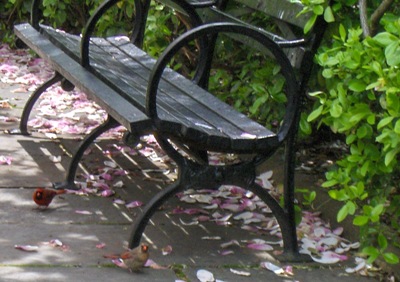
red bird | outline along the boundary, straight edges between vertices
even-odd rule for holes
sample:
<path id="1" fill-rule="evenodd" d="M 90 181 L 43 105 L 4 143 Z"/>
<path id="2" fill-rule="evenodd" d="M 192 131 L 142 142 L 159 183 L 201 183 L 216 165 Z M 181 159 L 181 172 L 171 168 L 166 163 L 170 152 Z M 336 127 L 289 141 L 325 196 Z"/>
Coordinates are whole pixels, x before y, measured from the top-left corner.
<path id="1" fill-rule="evenodd" d="M 113 262 L 119 266 L 124 268 L 128 268 L 131 272 L 138 272 L 142 269 L 149 258 L 149 246 L 146 244 L 142 243 L 141 245 L 131 250 L 126 251 L 120 255 L 105 255 L 103 256 L 107 258 L 118 259 L 122 260 L 123 264 L 120 264 L 119 261 Z"/>
<path id="2" fill-rule="evenodd" d="M 47 208 L 52 201 L 55 196 L 58 195 L 63 194 L 67 191 L 65 190 L 57 190 L 49 188 L 36 188 L 33 194 L 33 199 L 36 204 L 40 207 L 44 207 Z"/>

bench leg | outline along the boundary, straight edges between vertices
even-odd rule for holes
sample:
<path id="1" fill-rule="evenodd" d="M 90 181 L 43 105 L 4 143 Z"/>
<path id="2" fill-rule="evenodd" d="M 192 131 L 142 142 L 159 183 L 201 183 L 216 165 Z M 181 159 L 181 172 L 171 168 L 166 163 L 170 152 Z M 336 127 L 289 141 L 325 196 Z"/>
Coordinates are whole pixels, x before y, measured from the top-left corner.
<path id="1" fill-rule="evenodd" d="M 79 163 L 84 153 L 93 142 L 97 138 L 102 134 L 107 131 L 115 127 L 121 125 L 117 121 L 110 116 L 108 116 L 107 120 L 102 124 L 97 127 L 89 134 L 83 139 L 78 149 L 73 156 L 68 169 L 66 177 L 66 181 L 53 183 L 53 187 L 56 189 L 65 189 L 78 190 L 74 182 Z"/>
<path id="2" fill-rule="evenodd" d="M 301 262 L 313 261 L 310 256 L 299 253 L 296 229 L 295 210 L 294 202 L 295 202 L 295 153 L 295 135 L 291 134 L 288 138 L 285 145 L 284 179 L 284 190 L 283 194 L 284 200 L 284 204 L 281 215 L 277 214 L 276 217 L 279 222 L 281 228 L 284 244 L 284 252 L 278 259 L 282 261 Z M 278 219 L 278 215 L 282 218 Z"/>
<path id="3" fill-rule="evenodd" d="M 281 207 L 279 203 L 272 197 L 266 189 L 253 182 L 247 189 L 251 191 L 261 199 L 265 203 L 268 205 L 279 224 L 281 230 L 283 242 L 283 253 L 277 257 L 278 260 L 284 262 L 302 262 L 311 261 L 311 259 L 308 255 L 304 255 L 299 253 L 296 231 L 295 219 L 294 210 L 294 205 L 289 203 L 284 204 L 288 206 L 292 206 L 289 209 Z M 288 200 L 285 197 L 285 202 Z"/>
<path id="4" fill-rule="evenodd" d="M 38 99 L 41 95 L 43 93 L 50 87 L 56 83 L 62 80 L 63 78 L 61 75 L 56 72 L 52 78 L 45 82 L 35 90 L 29 98 L 25 105 L 21 118 L 19 129 L 14 129 L 9 131 L 10 134 L 17 135 L 30 135 L 27 128 L 27 124 L 29 119 L 29 117 L 34 105 Z"/>
<path id="5" fill-rule="evenodd" d="M 143 233 L 146 227 L 152 216 L 165 201 L 180 191 L 184 190 L 184 186 L 182 186 L 180 182 L 176 182 L 169 186 L 164 189 L 153 197 L 146 205 L 141 215 L 136 220 L 132 229 L 129 244 L 129 248 L 133 248 L 139 246 Z"/>
<path id="6" fill-rule="evenodd" d="M 289 140 L 286 145 L 285 158 L 284 207 L 282 207 L 276 199 L 270 195 L 269 191 L 255 182 L 257 162 L 245 162 L 240 164 L 229 166 L 212 166 L 186 161 L 180 161 L 176 157 L 179 173 L 177 182 L 162 190 L 151 199 L 144 208 L 143 213 L 137 218 L 132 230 L 129 247 L 133 248 L 139 245 L 144 231 L 150 219 L 162 204 L 170 197 L 181 191 L 191 188 L 196 189 L 201 189 L 205 187 L 212 187 L 212 189 L 216 189 L 222 185 L 232 185 L 241 187 L 252 192 L 268 205 L 277 220 L 281 230 L 284 245 L 283 250 L 283 254 L 278 257 L 279 261 L 294 262 L 302 262 L 311 261 L 310 256 L 299 253 L 296 231 L 294 201 L 294 176 L 295 168 L 294 157 L 295 151 L 291 142 L 294 140 Z"/>

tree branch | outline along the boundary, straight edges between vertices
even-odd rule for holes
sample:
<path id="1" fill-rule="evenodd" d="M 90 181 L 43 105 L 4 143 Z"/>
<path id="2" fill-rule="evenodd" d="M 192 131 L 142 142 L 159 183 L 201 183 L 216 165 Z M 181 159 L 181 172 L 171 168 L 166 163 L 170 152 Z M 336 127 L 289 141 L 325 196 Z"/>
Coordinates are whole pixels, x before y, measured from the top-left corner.
<path id="1" fill-rule="evenodd" d="M 383 0 L 376 10 L 375 11 L 371 16 L 370 21 L 370 29 L 372 37 L 374 35 L 375 35 L 378 29 L 379 22 L 382 17 L 384 14 L 390 7 L 394 1 L 395 0 Z M 359 0 L 362 1 L 364 0 Z"/>
<path id="2" fill-rule="evenodd" d="M 365 0 L 359 0 L 358 4 L 359 4 L 360 17 L 361 29 L 362 27 L 364 37 L 366 37 L 370 36 L 370 29 L 368 23 L 367 3 L 367 1 Z"/>

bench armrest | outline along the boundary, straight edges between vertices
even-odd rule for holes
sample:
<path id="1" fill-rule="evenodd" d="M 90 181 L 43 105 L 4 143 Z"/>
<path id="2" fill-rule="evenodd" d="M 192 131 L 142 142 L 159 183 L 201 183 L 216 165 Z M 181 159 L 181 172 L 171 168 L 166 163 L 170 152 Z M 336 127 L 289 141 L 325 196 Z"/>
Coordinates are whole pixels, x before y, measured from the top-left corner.
<path id="1" fill-rule="evenodd" d="M 31 24 L 37 31 L 39 28 L 39 23 L 40 19 L 39 14 L 40 8 L 39 10 L 39 5 L 42 0 L 34 0 L 32 1 L 31 12 Z"/>
<path id="2" fill-rule="evenodd" d="M 109 9 L 116 4 L 122 0 L 105 0 L 96 10 L 91 17 L 88 22 L 86 26 L 82 35 L 81 48 L 81 62 L 82 66 L 86 67 L 90 67 L 89 56 L 89 42 L 98 21 L 105 13 Z M 133 32 L 134 35 L 143 32 L 146 23 L 147 11 L 149 9 L 150 1 L 148 0 L 143 1 L 139 0 L 135 0 L 136 18 L 137 23 L 135 25 Z M 202 22 L 196 11 L 194 7 L 185 1 L 179 0 L 168 0 L 177 6 L 178 6 L 188 14 L 193 27 L 199 26 Z"/>
<path id="3" fill-rule="evenodd" d="M 84 67 L 89 67 L 90 63 L 89 62 L 89 45 L 90 39 L 95 29 L 97 23 L 100 18 L 112 7 L 117 4 L 121 0 L 105 0 L 95 11 L 88 21 L 85 27 L 82 35 L 81 46 L 81 65 Z M 138 24 L 135 24 L 133 34 L 140 32 L 139 30 L 146 20 L 146 16 L 144 12 L 144 6 L 140 0 L 135 0 L 134 4 L 136 12 L 136 16 L 135 20 L 136 20 Z"/>
<path id="4" fill-rule="evenodd" d="M 190 30 L 183 34 L 171 43 L 158 60 L 154 66 L 150 75 L 147 92 L 146 103 L 146 113 L 154 122 L 157 127 L 158 114 L 157 111 L 157 94 L 160 81 L 165 69 L 170 61 L 180 49 L 190 42 L 196 39 L 201 39 L 210 36 L 214 36 L 220 33 L 236 33 L 250 38 L 261 44 L 269 52 L 275 57 L 277 63 L 280 65 L 282 74 L 286 80 L 285 89 L 287 100 L 286 110 L 278 134 L 279 141 L 284 140 L 293 127 L 298 111 L 300 99 L 299 95 L 300 87 L 293 68 L 289 60 L 277 43 L 270 39 L 267 35 L 252 27 L 234 23 L 223 23 L 218 23 L 206 24 Z"/>

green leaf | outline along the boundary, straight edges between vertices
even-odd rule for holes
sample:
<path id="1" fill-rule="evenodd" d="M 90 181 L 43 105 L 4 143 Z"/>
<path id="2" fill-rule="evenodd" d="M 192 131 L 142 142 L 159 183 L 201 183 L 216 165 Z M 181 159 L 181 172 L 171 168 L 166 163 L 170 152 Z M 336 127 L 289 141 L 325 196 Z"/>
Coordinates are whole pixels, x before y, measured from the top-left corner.
<path id="1" fill-rule="evenodd" d="M 324 15 L 324 20 L 329 23 L 334 22 L 335 20 L 332 10 L 330 6 L 329 6 L 325 8 Z"/>
<path id="2" fill-rule="evenodd" d="M 314 14 L 318 15 L 322 15 L 324 13 L 324 9 L 322 5 L 317 5 L 313 7 L 313 10 Z"/>
<path id="3" fill-rule="evenodd" d="M 400 134 L 400 120 L 397 120 L 394 127 L 394 131 L 395 133 Z"/>
<path id="4" fill-rule="evenodd" d="M 346 41 L 346 37 L 347 35 L 346 30 L 342 24 L 340 24 L 339 27 L 339 32 L 341 40 L 344 42 Z"/>
<path id="5" fill-rule="evenodd" d="M 357 135 L 353 134 L 351 134 L 347 136 L 346 139 L 346 144 L 348 145 L 352 144 L 357 138 Z"/>
<path id="6" fill-rule="evenodd" d="M 365 177 L 366 176 L 371 162 L 369 160 L 365 162 L 362 166 L 360 170 L 360 174 Z"/>
<path id="7" fill-rule="evenodd" d="M 360 139 L 364 138 L 367 134 L 368 133 L 368 129 L 367 127 L 363 125 L 364 126 L 362 126 L 358 128 L 356 133 L 358 138 Z"/>
<path id="8" fill-rule="evenodd" d="M 380 44 L 384 46 L 388 46 L 390 44 L 399 40 L 397 37 L 392 34 L 388 32 L 381 32 L 374 36 L 373 39 Z"/>
<path id="9" fill-rule="evenodd" d="M 316 196 L 316 192 L 314 191 L 312 191 L 309 196 L 309 201 L 311 202 L 315 200 Z"/>
<path id="10" fill-rule="evenodd" d="M 378 244 L 381 249 L 384 250 L 387 248 L 388 243 L 386 238 L 383 234 L 379 234 L 378 237 Z"/>
<path id="11" fill-rule="evenodd" d="M 331 69 L 329 69 L 325 68 L 324 70 L 323 68 L 322 74 L 324 78 L 332 78 L 334 74 L 333 70 Z"/>
<path id="12" fill-rule="evenodd" d="M 374 247 L 370 246 L 362 249 L 362 253 L 363 253 L 369 256 L 368 260 L 366 261 L 369 263 L 371 263 L 376 260 L 380 253 L 378 249 Z"/>
<path id="13" fill-rule="evenodd" d="M 320 116 L 323 110 L 323 105 L 320 105 L 319 107 L 312 112 L 310 114 L 307 119 L 308 122 L 310 122 L 314 120 Z"/>
<path id="14" fill-rule="evenodd" d="M 371 213 L 371 217 L 377 217 L 381 215 L 384 209 L 384 205 L 383 204 L 379 204 L 377 205 L 372 209 Z"/>
<path id="15" fill-rule="evenodd" d="M 327 187 L 331 187 L 339 183 L 338 182 L 336 179 L 331 179 L 333 180 L 325 181 L 322 185 L 322 187 L 327 188 Z M 330 193 L 331 191 L 333 192 L 336 190 L 331 190 Z"/>
<path id="16" fill-rule="evenodd" d="M 395 41 L 388 45 L 385 49 L 385 55 L 387 63 L 390 66 L 398 66 L 400 63 L 400 46 L 398 41 Z"/>
<path id="17" fill-rule="evenodd" d="M 384 162 L 386 167 L 387 166 L 392 162 L 393 158 L 394 159 L 398 152 L 398 150 L 399 149 L 395 148 L 386 153 Z"/>
<path id="18" fill-rule="evenodd" d="M 373 125 L 375 124 L 375 118 L 376 120 L 375 114 L 370 114 L 367 118 L 367 120 L 368 124 Z"/>
<path id="19" fill-rule="evenodd" d="M 365 90 L 367 85 L 364 82 L 357 79 L 356 79 L 349 81 L 349 89 L 355 92 L 361 92 Z"/>
<path id="20" fill-rule="evenodd" d="M 381 119 L 377 126 L 377 129 L 380 129 L 385 126 L 389 124 L 394 118 L 393 116 L 391 116 Z"/>
<path id="21" fill-rule="evenodd" d="M 311 30 L 317 18 L 317 15 L 315 14 L 313 14 L 307 22 L 304 27 L 304 28 L 303 32 L 306 34 Z"/>
<path id="22" fill-rule="evenodd" d="M 353 221 L 353 224 L 357 226 L 362 226 L 367 224 L 369 219 L 367 216 L 356 216 Z"/>
<path id="23" fill-rule="evenodd" d="M 360 196 L 364 193 L 365 187 L 364 183 L 360 181 L 357 185 L 356 188 L 357 186 L 357 196 Z"/>
<path id="24" fill-rule="evenodd" d="M 350 201 L 345 204 L 348 206 L 348 212 L 349 214 L 354 215 L 356 209 L 356 205 L 352 202 Z"/>
<path id="25" fill-rule="evenodd" d="M 340 117 L 341 113 L 342 115 L 343 110 L 338 100 L 334 100 L 331 106 L 330 113 L 332 117 L 336 118 Z"/>
<path id="26" fill-rule="evenodd" d="M 345 192 L 344 190 L 330 190 L 328 193 L 332 199 L 334 199 L 338 201 L 345 201 L 349 199 L 349 197 Z"/>
<path id="27" fill-rule="evenodd" d="M 371 69 L 379 76 L 380 76 L 380 77 L 384 75 L 382 68 L 382 65 L 376 61 L 372 61 L 370 64 Z M 380 83 L 382 83 L 379 80 L 377 81 Z"/>
<path id="28" fill-rule="evenodd" d="M 354 203 L 350 201 L 349 201 L 340 209 L 337 215 L 337 221 L 340 222 L 344 220 L 347 216 L 349 214 L 354 214 L 356 208 Z"/>
<path id="29" fill-rule="evenodd" d="M 393 253 L 384 253 L 383 256 L 386 262 L 390 264 L 398 264 L 399 262 L 399 257 Z"/>
<path id="30" fill-rule="evenodd" d="M 347 216 L 349 212 L 348 213 L 348 209 L 347 205 L 346 205 L 342 206 L 342 207 L 337 214 L 337 221 L 340 222 L 344 220 Z"/>
<path id="31" fill-rule="evenodd" d="M 302 132 L 307 135 L 310 135 L 312 132 L 312 128 L 309 122 L 307 122 L 307 120 L 305 116 L 303 116 L 304 113 L 302 113 L 302 117 L 300 120 L 300 126 L 299 124 L 300 128 L 301 132 Z"/>

